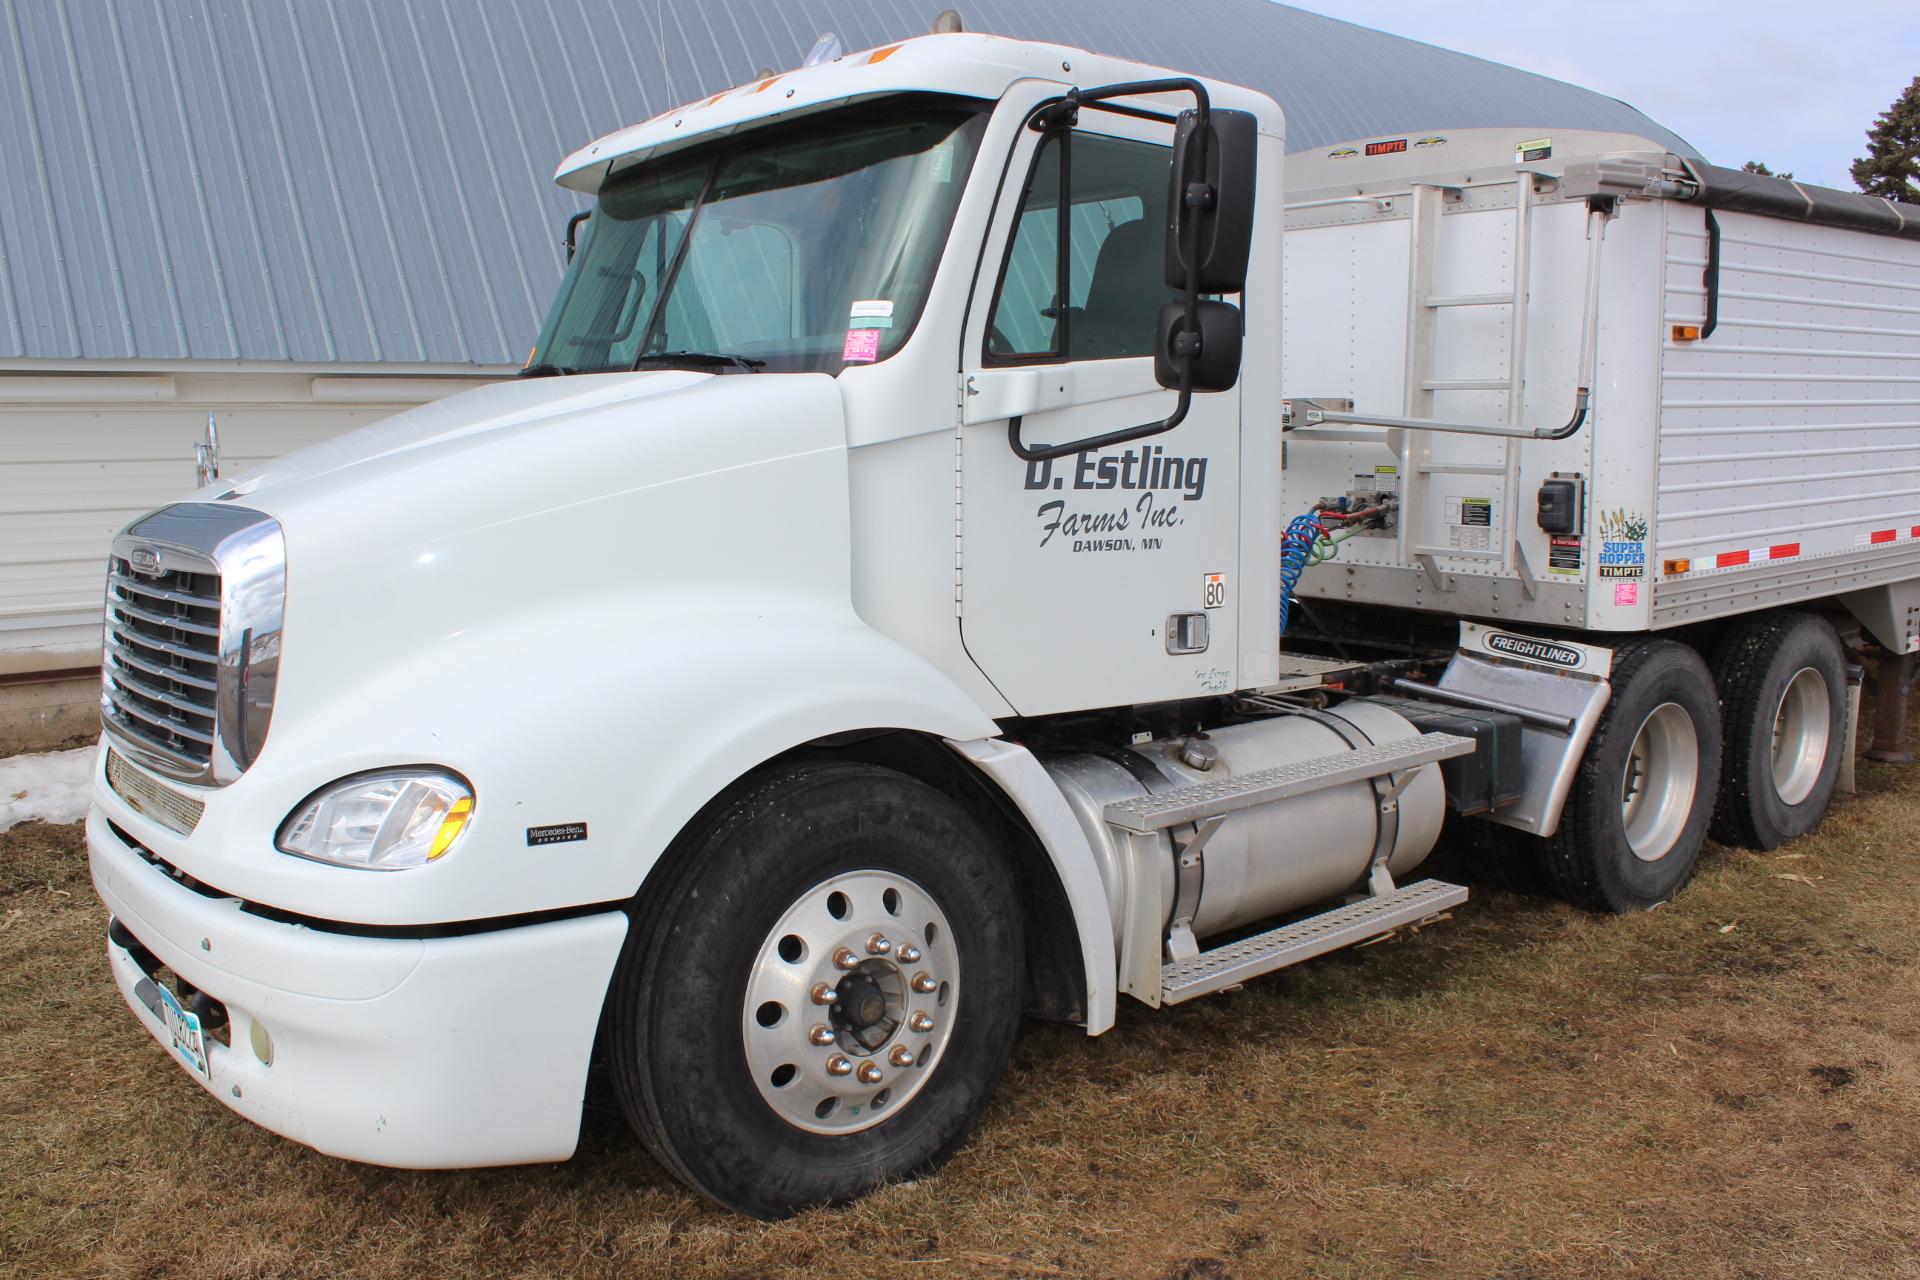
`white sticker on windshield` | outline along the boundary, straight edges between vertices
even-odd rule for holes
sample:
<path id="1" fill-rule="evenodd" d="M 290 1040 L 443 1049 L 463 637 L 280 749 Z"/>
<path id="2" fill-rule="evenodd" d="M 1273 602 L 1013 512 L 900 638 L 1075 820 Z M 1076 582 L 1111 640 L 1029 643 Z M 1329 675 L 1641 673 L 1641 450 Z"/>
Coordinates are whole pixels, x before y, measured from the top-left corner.
<path id="1" fill-rule="evenodd" d="M 929 154 L 929 174 L 932 181 L 938 183 L 946 183 L 952 180 L 954 165 L 954 145 L 952 140 L 948 139 L 935 146 Z"/>
<path id="2" fill-rule="evenodd" d="M 858 300 L 850 304 L 849 329 L 891 329 L 894 303 L 889 300 Z"/>

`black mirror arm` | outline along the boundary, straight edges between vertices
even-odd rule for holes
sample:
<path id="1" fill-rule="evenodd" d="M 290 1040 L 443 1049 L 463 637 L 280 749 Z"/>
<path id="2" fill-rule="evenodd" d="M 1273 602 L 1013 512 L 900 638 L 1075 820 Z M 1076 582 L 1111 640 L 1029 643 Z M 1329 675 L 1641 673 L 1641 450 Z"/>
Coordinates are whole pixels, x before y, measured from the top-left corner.
<path id="1" fill-rule="evenodd" d="M 1160 421 L 1119 429 L 1060 445 L 1027 445 L 1021 440 L 1022 415 L 1009 418 L 1008 437 L 1011 450 L 1026 463 L 1050 460 L 1172 431 L 1183 422 L 1192 404 L 1192 353 L 1183 365 L 1177 403 L 1172 413 Z M 1196 100 L 1197 129 L 1204 145 L 1210 105 L 1208 91 L 1200 82 L 1188 77 L 1112 84 L 1091 90 L 1072 89 L 1060 100 L 1048 104 L 1035 113 L 1033 124 L 1056 128 L 1061 121 L 1070 124 L 1081 103 L 1119 97 L 1168 92 L 1189 92 Z M 1191 325 L 1199 297 L 1197 258 L 1198 219 L 1188 218 L 1182 230 L 1187 242 L 1189 268 L 1185 292 L 1186 312 Z M 1187 186 L 1187 203 L 1195 206 L 1212 198 L 1212 189 L 1201 183 Z M 1197 170 L 1205 175 L 1205 154 L 1202 150 Z"/>
<path id="2" fill-rule="evenodd" d="M 578 228 L 591 217 L 591 209 L 573 214 L 567 221 L 563 243 L 567 261 L 571 262 L 576 252 L 576 239 Z"/>

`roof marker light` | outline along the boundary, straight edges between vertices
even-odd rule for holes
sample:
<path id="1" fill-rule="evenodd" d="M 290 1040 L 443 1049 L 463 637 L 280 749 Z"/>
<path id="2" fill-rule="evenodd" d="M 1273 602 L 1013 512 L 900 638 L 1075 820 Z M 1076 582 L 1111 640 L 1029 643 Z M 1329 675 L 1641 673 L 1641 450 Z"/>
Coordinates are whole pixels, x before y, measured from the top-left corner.
<path id="1" fill-rule="evenodd" d="M 837 60 L 843 56 L 844 51 L 839 37 L 834 32 L 826 32 L 821 34 L 803 61 L 802 67 L 810 67 Z"/>

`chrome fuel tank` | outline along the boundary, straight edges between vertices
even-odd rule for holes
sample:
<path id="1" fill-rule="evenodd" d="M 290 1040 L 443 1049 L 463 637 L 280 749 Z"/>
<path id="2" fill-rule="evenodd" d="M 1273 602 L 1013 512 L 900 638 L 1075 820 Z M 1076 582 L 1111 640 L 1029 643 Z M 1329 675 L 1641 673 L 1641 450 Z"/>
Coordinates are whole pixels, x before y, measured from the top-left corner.
<path id="1" fill-rule="evenodd" d="M 1219 753 L 1211 768 L 1201 771 L 1182 760 L 1183 738 L 1101 753 L 1069 753 L 1042 760 L 1084 828 L 1099 860 L 1117 938 L 1121 934 L 1131 839 L 1154 843 L 1163 904 L 1174 902 L 1174 844 L 1169 834 L 1130 835 L 1108 826 L 1101 814 L 1110 803 L 1418 735 L 1418 729 L 1389 709 L 1356 698 L 1332 710 L 1276 718 L 1210 731 L 1204 741 Z M 1228 816 L 1205 846 L 1203 879 L 1193 925 L 1194 934 L 1202 938 L 1362 888 L 1383 818 L 1372 782 L 1362 781 L 1314 791 Z M 1422 863 L 1438 839 L 1445 813 L 1445 791 L 1438 764 L 1428 764 L 1399 792 L 1388 868 L 1398 881 Z"/>

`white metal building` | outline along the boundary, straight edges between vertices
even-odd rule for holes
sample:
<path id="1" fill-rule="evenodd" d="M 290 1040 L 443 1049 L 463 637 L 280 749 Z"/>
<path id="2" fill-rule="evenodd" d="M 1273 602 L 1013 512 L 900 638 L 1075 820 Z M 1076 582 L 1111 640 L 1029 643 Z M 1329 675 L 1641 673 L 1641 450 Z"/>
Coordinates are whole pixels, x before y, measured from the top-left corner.
<path id="1" fill-rule="evenodd" d="M 562 266 L 559 227 L 583 202 L 548 180 L 558 159 L 587 139 L 773 68 L 792 67 L 825 29 L 860 49 L 927 30 L 938 7 L 876 0 L 710 1 L 552 0 L 536 8 L 504 0 L 328 0 L 271 6 L 231 0 L 0 0 L 0 750 L 24 722 L 43 739 L 89 731 L 90 669 L 98 663 L 102 556 L 108 536 L 131 517 L 192 487 L 194 445 L 217 414 L 226 475 L 521 364 Z M 1240 81 L 1275 95 L 1287 110 L 1295 150 L 1407 127 L 1537 126 L 1615 130 L 1693 150 L 1629 106 L 1573 86 L 1260 0 L 1194 0 L 1175 14 L 1154 0 L 992 0 L 962 6 L 971 29 L 1055 40 Z"/>

